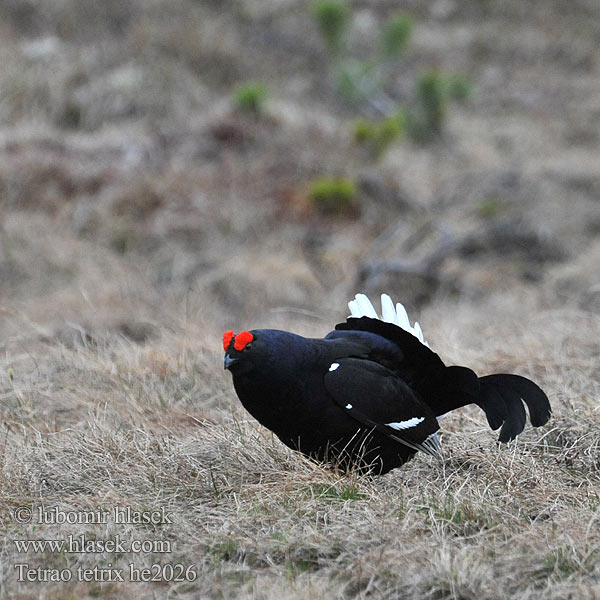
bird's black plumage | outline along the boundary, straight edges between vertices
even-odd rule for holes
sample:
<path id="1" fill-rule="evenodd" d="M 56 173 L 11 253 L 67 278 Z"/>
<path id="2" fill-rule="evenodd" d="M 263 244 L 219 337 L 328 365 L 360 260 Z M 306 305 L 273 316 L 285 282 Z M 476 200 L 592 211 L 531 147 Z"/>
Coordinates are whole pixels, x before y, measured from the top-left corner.
<path id="1" fill-rule="evenodd" d="M 279 330 L 254 330 L 236 335 L 229 331 L 224 335 L 225 365 L 232 373 L 235 390 L 244 407 L 262 424 L 274 432 L 284 444 L 318 460 L 331 463 L 345 469 L 355 467 L 377 473 L 384 473 L 406 462 L 418 451 L 436 453 L 439 448 L 436 432 L 439 428 L 437 417 L 462 406 L 473 403 L 483 408 L 492 429 L 501 428 L 499 439 L 503 443 L 515 438 L 524 429 L 526 417 L 523 401 L 527 405 L 532 425 L 541 426 L 549 420 L 551 409 L 547 396 L 536 384 L 526 378 L 511 374 L 496 374 L 479 377 L 469 368 L 456 366 L 446 367 L 440 358 L 423 342 L 420 328 L 412 329 L 407 318 L 402 326 L 360 314 L 375 312 L 359 310 L 357 315 L 340 324 L 323 339 L 310 339 Z M 395 313 L 387 311 L 388 318 L 398 322 Z"/>

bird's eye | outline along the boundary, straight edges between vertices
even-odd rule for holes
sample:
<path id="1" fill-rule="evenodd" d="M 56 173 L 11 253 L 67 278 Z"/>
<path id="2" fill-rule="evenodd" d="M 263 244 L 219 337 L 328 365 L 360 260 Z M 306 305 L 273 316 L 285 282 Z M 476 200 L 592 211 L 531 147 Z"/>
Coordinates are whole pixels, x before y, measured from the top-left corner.
<path id="1" fill-rule="evenodd" d="M 234 345 L 234 349 L 238 351 L 238 352 L 244 350 L 252 342 L 254 338 L 253 334 L 247 331 L 241 331 L 235 338 Z"/>
<path id="2" fill-rule="evenodd" d="M 244 348 L 244 350 L 250 350 L 252 346 L 252 343 L 248 343 Z"/>

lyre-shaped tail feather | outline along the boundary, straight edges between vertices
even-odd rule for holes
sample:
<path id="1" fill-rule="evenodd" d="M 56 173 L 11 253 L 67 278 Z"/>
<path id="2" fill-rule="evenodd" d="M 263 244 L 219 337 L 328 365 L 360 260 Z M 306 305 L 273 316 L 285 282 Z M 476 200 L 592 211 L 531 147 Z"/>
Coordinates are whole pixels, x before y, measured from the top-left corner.
<path id="1" fill-rule="evenodd" d="M 551 415 L 551 407 L 547 396 L 535 383 L 524 377 L 512 374 L 493 374 L 479 378 L 480 386 L 480 400 L 476 403 L 485 411 L 490 427 L 495 430 L 502 426 L 499 437 L 499 442 L 507 442 L 513 439 L 523 431 L 526 421 L 526 414 L 523 402 L 527 405 L 531 423 L 535 428 L 547 423 Z"/>

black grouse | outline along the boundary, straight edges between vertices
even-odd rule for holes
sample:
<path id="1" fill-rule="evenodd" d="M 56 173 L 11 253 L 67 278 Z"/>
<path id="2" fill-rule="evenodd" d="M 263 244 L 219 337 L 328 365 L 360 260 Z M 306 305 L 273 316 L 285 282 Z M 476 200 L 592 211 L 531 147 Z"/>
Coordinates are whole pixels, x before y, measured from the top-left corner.
<path id="1" fill-rule="evenodd" d="M 309 339 L 285 331 L 262 329 L 224 333 L 225 367 L 232 373 L 235 390 L 244 407 L 262 424 L 274 432 L 284 444 L 313 458 L 347 470 L 352 468 L 382 474 L 405 463 L 419 450 L 436 456 L 440 450 L 437 432 L 439 428 L 438 418 L 448 412 L 471 403 L 482 407 L 492 430 L 500 428 L 499 441 L 507 443 L 523 431 L 526 421 L 525 402 L 533 427 L 544 425 L 550 418 L 551 408 L 546 394 L 529 379 L 513 374 L 495 374 L 479 377 L 470 369 L 460 366 L 445 366 L 440 357 L 429 348 L 418 323 L 411 325 L 404 307 L 400 303 L 395 306 L 388 295 L 381 295 L 382 317 L 378 316 L 369 299 L 362 293 L 349 303 L 351 316 L 322 339 Z"/>

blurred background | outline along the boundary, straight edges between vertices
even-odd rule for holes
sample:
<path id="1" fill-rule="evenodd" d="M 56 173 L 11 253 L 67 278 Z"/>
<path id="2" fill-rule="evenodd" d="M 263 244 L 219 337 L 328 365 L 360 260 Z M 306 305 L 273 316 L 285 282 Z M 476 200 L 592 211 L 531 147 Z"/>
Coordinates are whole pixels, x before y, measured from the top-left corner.
<path id="1" fill-rule="evenodd" d="M 600 311 L 600 62 L 600 7 L 592 0 L 531 2 L 482 0 L 311 2 L 300 1 L 206 0 L 2 0 L 0 7 L 0 268 L 3 335 L 70 336 L 69 329 L 112 330 L 141 343 L 182 319 L 205 319 L 215 330 L 313 321 L 321 316 L 327 324 L 345 315 L 345 301 L 357 291 L 390 293 L 414 311 L 448 302 L 475 307 L 507 297 L 537 308 L 575 307 L 587 311 Z"/>

